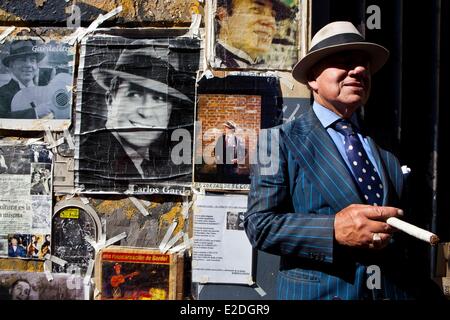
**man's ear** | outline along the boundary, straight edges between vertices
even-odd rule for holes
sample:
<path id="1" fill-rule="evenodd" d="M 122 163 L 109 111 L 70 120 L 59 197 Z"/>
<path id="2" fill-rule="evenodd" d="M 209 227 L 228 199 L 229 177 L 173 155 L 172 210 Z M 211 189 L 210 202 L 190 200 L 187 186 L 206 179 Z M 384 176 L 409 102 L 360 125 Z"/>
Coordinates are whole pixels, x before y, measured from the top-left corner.
<path id="1" fill-rule="evenodd" d="M 315 92 L 316 92 L 318 88 L 317 81 L 314 79 L 310 79 L 312 80 L 308 80 L 307 84 L 310 89 Z"/>

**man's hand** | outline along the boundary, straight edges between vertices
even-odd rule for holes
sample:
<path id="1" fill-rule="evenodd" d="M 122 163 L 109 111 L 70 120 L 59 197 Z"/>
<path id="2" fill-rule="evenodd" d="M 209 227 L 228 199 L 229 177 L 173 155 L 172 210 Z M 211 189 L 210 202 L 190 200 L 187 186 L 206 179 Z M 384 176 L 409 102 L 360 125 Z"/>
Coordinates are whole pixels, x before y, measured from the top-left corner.
<path id="1" fill-rule="evenodd" d="M 336 241 L 342 245 L 362 248 L 381 249 L 387 246 L 392 234 L 396 229 L 387 224 L 386 220 L 391 217 L 402 217 L 403 211 L 397 208 L 393 207 L 374 206 L 358 204 L 354 204 L 347 207 L 336 214 L 334 223 L 335 237 Z"/>

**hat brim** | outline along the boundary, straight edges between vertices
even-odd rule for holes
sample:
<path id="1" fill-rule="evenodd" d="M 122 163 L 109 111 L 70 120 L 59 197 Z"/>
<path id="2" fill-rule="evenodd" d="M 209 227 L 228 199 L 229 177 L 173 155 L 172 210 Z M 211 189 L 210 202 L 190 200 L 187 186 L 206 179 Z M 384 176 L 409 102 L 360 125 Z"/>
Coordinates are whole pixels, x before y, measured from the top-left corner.
<path id="1" fill-rule="evenodd" d="M 110 69 L 105 69 L 97 68 L 92 71 L 92 75 L 96 81 L 101 87 L 107 91 L 110 90 L 110 84 L 111 80 L 115 77 L 121 78 L 145 88 L 168 95 L 175 98 L 188 102 L 193 102 L 186 95 L 179 91 L 169 86 L 164 83 L 147 78 L 137 75 L 128 73 L 121 71 Z"/>
<path id="2" fill-rule="evenodd" d="M 292 76 L 299 82 L 303 84 L 307 84 L 308 80 L 307 78 L 309 71 L 313 66 L 326 57 L 339 52 L 354 50 L 362 51 L 367 53 L 369 57 L 371 74 L 376 73 L 386 62 L 389 56 L 389 51 L 382 46 L 374 43 L 366 42 L 356 42 L 352 43 L 348 43 L 331 46 L 316 50 L 307 54 L 293 67 Z"/>
<path id="3" fill-rule="evenodd" d="M 37 61 L 38 63 L 44 59 L 45 55 L 45 53 L 39 52 L 30 52 L 26 53 L 20 53 L 6 56 L 2 61 L 2 62 L 6 67 L 10 67 L 9 66 L 10 61 L 17 58 L 22 56 L 26 56 L 33 55 L 37 57 Z"/>

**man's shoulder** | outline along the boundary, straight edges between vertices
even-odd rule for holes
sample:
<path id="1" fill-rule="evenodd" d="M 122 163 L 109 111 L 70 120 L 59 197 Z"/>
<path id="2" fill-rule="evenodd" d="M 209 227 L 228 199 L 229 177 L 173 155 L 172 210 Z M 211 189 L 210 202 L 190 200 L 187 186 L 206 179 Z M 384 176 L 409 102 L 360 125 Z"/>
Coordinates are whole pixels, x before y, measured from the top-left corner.
<path id="1" fill-rule="evenodd" d="M 307 128 L 313 125 L 317 124 L 318 121 L 313 112 L 311 108 L 310 108 L 292 120 L 278 125 L 267 129 L 262 129 L 269 131 L 275 131 L 282 132 L 288 135 L 303 128 Z"/>
<path id="2" fill-rule="evenodd" d="M 13 79 L 12 78 L 9 82 L 0 87 L 0 91 L 10 92 L 6 90 L 11 90 L 13 88 L 20 88 L 19 84 Z"/>

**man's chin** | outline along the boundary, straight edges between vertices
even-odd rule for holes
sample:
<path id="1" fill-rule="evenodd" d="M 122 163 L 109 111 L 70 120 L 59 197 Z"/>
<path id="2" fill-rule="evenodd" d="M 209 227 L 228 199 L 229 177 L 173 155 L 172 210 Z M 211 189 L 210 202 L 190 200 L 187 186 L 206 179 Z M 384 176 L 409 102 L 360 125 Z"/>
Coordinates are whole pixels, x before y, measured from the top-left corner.
<path id="1" fill-rule="evenodd" d="M 121 140 L 134 149 L 148 148 L 149 147 L 160 138 L 159 137 L 144 137 L 140 138 L 135 136 L 131 138 L 123 137 L 121 137 Z"/>

